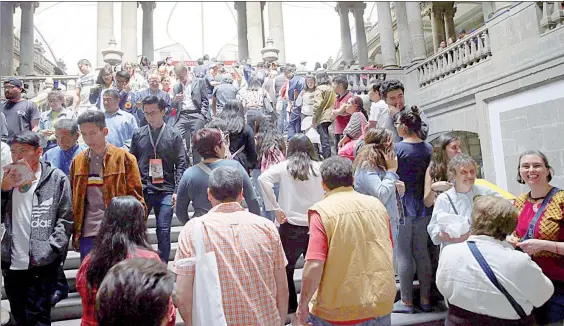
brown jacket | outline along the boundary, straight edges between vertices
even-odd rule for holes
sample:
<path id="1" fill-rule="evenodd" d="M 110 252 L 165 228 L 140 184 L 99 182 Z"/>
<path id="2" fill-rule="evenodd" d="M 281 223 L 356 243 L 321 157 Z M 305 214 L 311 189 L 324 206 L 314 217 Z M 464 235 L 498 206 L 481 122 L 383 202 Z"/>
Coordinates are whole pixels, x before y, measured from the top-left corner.
<path id="1" fill-rule="evenodd" d="M 334 91 L 332 87 L 328 85 L 321 85 L 316 88 L 314 99 L 314 108 L 313 121 L 318 125 L 325 122 L 332 122 L 332 110 L 335 102 L 336 96 Z"/>
<path id="2" fill-rule="evenodd" d="M 145 208 L 145 218 L 147 218 L 147 208 L 144 201 L 141 179 L 136 158 L 124 149 L 118 148 L 108 143 L 104 159 L 103 170 L 103 189 L 105 206 L 108 206 L 112 198 L 119 196 L 131 195 L 140 201 Z M 89 171 L 89 150 L 85 150 L 76 156 L 73 161 L 70 168 L 70 178 L 72 190 L 72 200 L 74 216 L 74 241 L 77 241 L 80 237 L 82 229 L 85 210 L 86 192 L 88 183 Z"/>

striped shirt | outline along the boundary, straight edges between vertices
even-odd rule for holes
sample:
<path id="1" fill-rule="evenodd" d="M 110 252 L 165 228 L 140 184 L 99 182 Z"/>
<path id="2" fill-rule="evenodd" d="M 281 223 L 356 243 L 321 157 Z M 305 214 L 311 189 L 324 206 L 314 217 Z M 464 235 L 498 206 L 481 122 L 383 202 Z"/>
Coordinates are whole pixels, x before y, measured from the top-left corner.
<path id="1" fill-rule="evenodd" d="M 343 134 L 347 136 L 352 140 L 357 140 L 363 135 L 362 128 L 366 128 L 367 122 L 366 118 L 363 113 L 359 112 L 352 113 L 352 115 L 345 129 L 344 128 Z"/>
<path id="2" fill-rule="evenodd" d="M 203 222 L 203 235 L 206 252 L 213 250 L 216 255 L 222 294 L 223 306 L 227 324 L 246 326 L 280 325 L 281 321 L 277 307 L 275 271 L 279 269 L 284 269 L 287 263 L 277 229 L 272 222 L 264 218 L 246 211 L 236 202 L 220 204 L 198 219 Z M 195 276 L 195 265 L 186 262 L 195 257 L 195 251 L 192 239 L 194 220 L 190 220 L 184 227 L 179 237 L 178 248 L 172 269 L 177 275 Z"/>

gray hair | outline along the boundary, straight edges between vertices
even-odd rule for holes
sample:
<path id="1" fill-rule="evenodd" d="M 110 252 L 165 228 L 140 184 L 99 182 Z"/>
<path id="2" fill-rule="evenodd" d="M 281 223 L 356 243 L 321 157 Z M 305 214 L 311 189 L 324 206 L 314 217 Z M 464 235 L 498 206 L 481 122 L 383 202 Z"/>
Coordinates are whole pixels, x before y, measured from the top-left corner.
<path id="1" fill-rule="evenodd" d="M 230 73 L 226 73 L 222 75 L 221 78 L 222 83 L 229 84 L 233 83 L 233 77 Z"/>
<path id="2" fill-rule="evenodd" d="M 54 126 L 55 130 L 67 130 L 72 133 L 72 134 L 77 135 L 79 131 L 79 127 L 77 121 L 78 120 L 70 119 L 60 119 L 55 122 Z"/>
<path id="3" fill-rule="evenodd" d="M 55 98 L 60 101 L 64 101 L 65 97 L 64 98 L 64 93 L 59 90 L 53 90 L 49 92 L 47 96 L 47 99 L 51 98 Z"/>
<path id="4" fill-rule="evenodd" d="M 329 190 L 332 190 L 341 187 L 348 187 L 353 186 L 354 181 L 353 176 L 352 161 L 348 159 L 338 156 L 331 156 L 322 162 L 320 169 L 320 171 L 323 182 Z"/>
<path id="5" fill-rule="evenodd" d="M 236 201 L 243 190 L 243 178 L 240 171 L 236 168 L 228 166 L 225 166 L 214 169 L 210 175 L 208 188 L 213 198 L 221 202 L 232 202 Z"/>
<path id="6" fill-rule="evenodd" d="M 476 161 L 470 156 L 462 153 L 457 155 L 451 159 L 448 165 L 448 171 L 454 175 L 455 175 L 459 167 L 460 167 L 464 165 L 472 165 L 477 168 L 477 164 Z"/>

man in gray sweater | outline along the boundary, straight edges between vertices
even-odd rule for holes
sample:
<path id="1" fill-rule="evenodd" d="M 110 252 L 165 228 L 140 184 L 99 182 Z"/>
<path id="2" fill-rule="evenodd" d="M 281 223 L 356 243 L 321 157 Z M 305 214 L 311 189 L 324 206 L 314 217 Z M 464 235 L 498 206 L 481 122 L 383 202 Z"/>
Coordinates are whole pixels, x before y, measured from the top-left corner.
<path id="1" fill-rule="evenodd" d="M 68 244 L 73 225 L 73 218 L 70 183 L 65 174 L 47 162 L 41 161 L 42 149 L 39 144 L 40 139 L 37 133 L 29 131 L 12 135 L 8 141 L 11 150 L 13 163 L 5 172 L 1 187 L 1 218 L 6 230 L 1 242 L 1 265 L 4 277 L 6 294 L 10 303 L 10 310 L 18 325 L 50 325 L 51 297 L 57 278 L 57 270 Z"/>

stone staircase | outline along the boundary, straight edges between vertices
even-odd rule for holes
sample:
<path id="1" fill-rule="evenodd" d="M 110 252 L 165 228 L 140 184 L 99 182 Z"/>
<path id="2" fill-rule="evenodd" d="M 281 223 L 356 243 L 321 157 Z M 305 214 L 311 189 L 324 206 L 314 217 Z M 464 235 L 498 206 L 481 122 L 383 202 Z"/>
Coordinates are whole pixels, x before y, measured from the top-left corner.
<path id="1" fill-rule="evenodd" d="M 53 308 L 51 313 L 54 326 L 79 326 L 82 310 L 80 297 L 76 290 L 76 276 L 80 263 L 80 257 L 79 253 L 70 250 L 67 257 L 64 267 L 70 290 L 69 297 L 60 302 Z M 392 314 L 392 325 L 444 325 L 445 312 L 434 312 L 432 313 L 418 313 L 410 315 Z M 174 259 L 178 244 L 177 242 L 182 225 L 175 216 L 172 221 L 171 234 L 171 253 L 169 259 L 169 268 Z M 148 218 L 149 239 L 154 248 L 157 249 L 156 226 L 156 220 L 154 214 Z M 304 261 L 302 256 L 297 262 L 294 280 L 297 291 L 300 292 L 303 267 Z M 1 291 L 2 297 L 1 306 L 5 309 L 10 310 L 9 303 L 5 294 L 3 285 Z M 184 325 L 182 319 L 177 312 L 177 325 Z M 416 280 L 413 285 L 418 289 L 418 283 Z M 397 287 L 399 297 L 399 282 L 396 287 Z M 291 322 L 287 317 L 287 323 Z"/>

